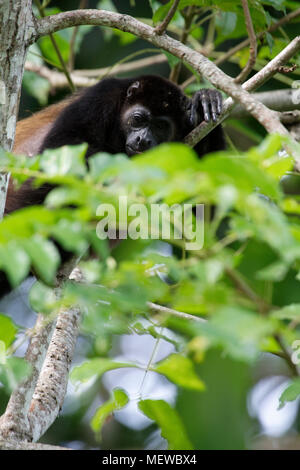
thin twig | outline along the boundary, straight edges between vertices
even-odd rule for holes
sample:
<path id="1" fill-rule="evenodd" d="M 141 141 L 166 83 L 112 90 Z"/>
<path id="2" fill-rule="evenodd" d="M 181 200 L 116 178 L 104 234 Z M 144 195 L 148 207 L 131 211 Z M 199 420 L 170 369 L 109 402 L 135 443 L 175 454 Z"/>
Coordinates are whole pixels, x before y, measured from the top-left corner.
<path id="1" fill-rule="evenodd" d="M 62 56 L 59 48 L 53 34 L 49 32 L 49 37 L 54 48 L 61 66 L 66 77 L 70 88 L 73 93 L 75 91 L 75 87 L 70 76 L 68 69 L 64 60 Z M 43 18 L 45 17 L 45 13 L 44 9 L 40 3 L 39 0 L 34 0 L 35 5 L 36 5 L 41 16 Z"/>
<path id="2" fill-rule="evenodd" d="M 264 37 L 266 33 L 271 33 L 275 31 L 292 20 L 300 16 L 300 8 L 298 8 L 298 9 L 291 12 L 269 27 L 268 26 L 267 30 L 262 32 L 257 35 L 257 39 L 259 40 L 263 38 Z M 237 52 L 246 47 L 250 44 L 250 40 L 249 37 L 243 41 L 239 44 L 235 46 L 226 53 L 215 62 L 217 66 L 226 61 L 226 60 Z"/>
<path id="3" fill-rule="evenodd" d="M 181 35 L 180 40 L 181 44 L 185 44 L 189 35 L 190 29 L 193 21 L 194 15 L 195 15 L 193 6 L 190 6 L 188 9 L 186 14 L 184 18 L 185 22 L 184 28 Z M 182 65 L 182 62 L 178 62 L 172 69 L 169 77 L 171 81 L 175 83 L 179 82 L 178 81 Z"/>
<path id="4" fill-rule="evenodd" d="M 155 31 L 155 32 L 159 35 L 163 34 L 166 30 L 168 26 L 176 12 L 180 0 L 174 0 L 172 5 L 166 16 L 163 21 L 160 25 L 156 26 Z"/>
<path id="5" fill-rule="evenodd" d="M 282 18 L 277 22 L 272 24 L 267 30 L 260 33 L 256 36 L 257 40 L 262 39 L 266 33 L 271 33 L 275 31 L 281 27 L 281 26 L 286 24 L 299 16 L 300 16 L 300 8 L 293 11 L 288 14 Z M 215 62 L 216 65 L 219 65 L 223 63 L 238 52 L 248 46 L 250 42 L 249 37 L 243 41 L 230 49 L 225 53 L 220 56 Z M 182 90 L 195 81 L 195 77 L 191 75 L 191 77 L 181 84 Z"/>
<path id="6" fill-rule="evenodd" d="M 249 9 L 248 0 L 241 0 L 244 12 L 246 27 L 248 34 L 250 44 L 249 51 L 250 54 L 249 59 L 245 67 L 241 72 L 235 79 L 235 83 L 241 83 L 247 78 L 254 66 L 256 61 L 257 53 L 257 42 L 250 11 Z"/>
<path id="7" fill-rule="evenodd" d="M 270 310 L 271 306 L 267 303 L 266 303 L 264 299 L 257 295 L 256 293 L 242 277 L 239 272 L 231 268 L 227 267 L 225 271 L 227 275 L 233 282 L 238 289 L 250 300 L 255 304 L 259 312 L 264 314 Z"/>
<path id="8" fill-rule="evenodd" d="M 183 312 L 179 311 L 151 302 L 147 302 L 147 304 L 150 309 L 159 313 L 162 313 L 170 315 L 189 320 L 200 322 L 206 322 L 206 320 L 200 317 Z"/>
<path id="9" fill-rule="evenodd" d="M 292 372 L 293 375 L 297 377 L 299 376 L 299 371 L 296 364 L 292 361 L 292 351 L 290 351 L 290 349 L 285 343 L 284 339 L 278 334 L 274 334 L 274 338 L 279 344 L 281 348 L 283 353 L 283 357 L 290 368 Z"/>
<path id="10" fill-rule="evenodd" d="M 70 52 L 68 64 L 68 69 L 70 73 L 74 68 L 75 50 L 76 35 L 77 36 L 79 30 L 79 26 L 75 26 L 73 31 L 72 34 L 70 42 Z M 86 8 L 88 0 L 80 0 L 80 2 L 78 6 L 78 9 L 82 9 Z"/>

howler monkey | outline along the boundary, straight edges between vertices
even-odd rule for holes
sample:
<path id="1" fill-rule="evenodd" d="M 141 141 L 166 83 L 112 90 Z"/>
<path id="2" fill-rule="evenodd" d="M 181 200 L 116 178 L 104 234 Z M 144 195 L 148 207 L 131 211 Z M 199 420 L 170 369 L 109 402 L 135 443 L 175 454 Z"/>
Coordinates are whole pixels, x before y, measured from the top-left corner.
<path id="1" fill-rule="evenodd" d="M 142 152 L 163 142 L 180 141 L 201 121 L 215 121 L 222 110 L 222 96 L 217 90 L 205 89 L 196 92 L 192 99 L 187 98 L 176 84 L 158 76 L 146 75 L 129 79 L 108 78 L 89 88 L 18 123 L 17 128 L 14 152 L 31 156 L 41 152 L 46 149 L 86 142 L 88 144 L 87 157 L 99 151 L 105 151 L 113 154 L 123 152 L 131 156 Z M 29 180 L 19 190 L 15 191 L 11 182 L 9 186 L 6 207 L 6 215 L 23 206 L 42 203 L 51 187 L 47 185 L 33 189 Z M 207 153 L 225 148 L 224 138 L 222 129 L 219 125 L 205 138 L 194 147 L 199 157 Z M 7 289 L 7 282 L 2 281 L 0 287 L 0 297 Z"/>

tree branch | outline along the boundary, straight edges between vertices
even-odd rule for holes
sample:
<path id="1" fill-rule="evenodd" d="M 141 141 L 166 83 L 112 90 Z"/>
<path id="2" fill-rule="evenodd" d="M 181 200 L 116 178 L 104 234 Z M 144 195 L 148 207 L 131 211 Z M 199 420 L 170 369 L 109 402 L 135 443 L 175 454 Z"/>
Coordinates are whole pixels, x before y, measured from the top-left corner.
<path id="1" fill-rule="evenodd" d="M 235 79 L 235 83 L 242 83 L 247 77 L 250 73 L 256 61 L 257 51 L 257 46 L 256 37 L 249 8 L 248 0 L 241 0 L 244 12 L 246 26 L 248 34 L 250 45 L 249 51 L 250 55 L 249 59 L 245 67 L 241 72 Z"/>
<path id="2" fill-rule="evenodd" d="M 19 441 L 27 441 L 38 440 L 51 424 L 57 416 L 64 399 L 68 377 L 68 370 L 73 357 L 74 349 L 78 334 L 78 326 L 81 313 L 77 307 L 60 313 L 57 318 L 56 323 L 46 318 L 42 315 L 39 315 L 27 350 L 25 358 L 31 365 L 32 371 L 30 376 L 13 391 L 5 412 L 0 419 L 0 439 Z M 59 295 L 61 284 L 70 277 L 80 277 L 75 267 L 77 260 L 73 257 L 69 262 L 65 263 L 58 272 L 56 280 L 57 288 L 57 295 Z"/>
<path id="3" fill-rule="evenodd" d="M 239 85 L 235 84 L 233 79 L 229 77 L 208 59 L 198 52 L 194 51 L 181 43 L 165 34 L 161 36 L 157 35 L 153 28 L 127 15 L 107 11 L 97 10 L 83 10 L 77 11 L 67 12 L 43 18 L 37 21 L 36 30 L 29 41 L 35 41 L 42 36 L 65 28 L 82 24 L 87 24 L 107 26 L 116 28 L 136 35 L 169 52 L 180 59 L 186 62 L 215 86 L 228 94 L 235 100 L 239 102 L 265 127 L 267 131 L 272 133 L 276 132 L 282 135 L 288 135 L 288 130 L 281 124 L 276 112 L 268 110 L 263 104 L 257 101 Z"/>
<path id="4" fill-rule="evenodd" d="M 161 24 L 156 27 L 155 30 L 156 34 L 160 35 L 164 33 L 176 12 L 180 0 L 174 0 L 172 5 L 166 16 Z"/>
<path id="5" fill-rule="evenodd" d="M 55 51 L 58 58 L 60 64 L 67 79 L 70 88 L 73 93 L 75 90 L 75 88 L 71 78 L 66 64 L 63 58 L 55 38 L 52 33 L 49 33 L 49 37 L 51 41 L 53 47 Z M 45 17 L 45 14 L 44 7 L 41 5 L 39 0 L 34 0 L 34 2 L 41 16 L 41 17 Z"/>
<path id="6" fill-rule="evenodd" d="M 293 11 L 288 14 L 275 23 L 272 24 L 267 30 L 260 33 L 256 36 L 257 40 L 263 39 L 265 34 L 268 32 L 270 33 L 275 31 L 284 25 L 300 16 L 300 8 Z M 249 37 L 243 41 L 230 49 L 226 52 L 222 54 L 219 58 L 215 60 L 215 64 L 218 65 L 222 64 L 238 52 L 248 46 L 250 42 Z M 195 77 L 192 76 L 186 80 L 181 86 L 183 89 L 195 81 Z"/>
<path id="7" fill-rule="evenodd" d="M 68 87 L 69 85 L 68 81 L 64 73 L 56 71 L 57 70 L 50 69 L 46 66 L 37 64 L 27 61 L 25 64 L 25 70 L 37 73 L 40 76 L 48 80 L 50 84 L 53 89 L 60 89 Z M 76 87 L 87 87 L 95 84 L 99 81 L 94 78 L 89 78 L 82 76 L 77 76 L 74 72 L 69 76 L 71 76 L 72 81 Z"/>
<path id="8" fill-rule="evenodd" d="M 28 418 L 30 425 L 31 440 L 38 441 L 56 419 L 62 407 L 67 389 L 69 371 L 73 357 L 79 331 L 79 327 L 81 316 L 81 312 L 79 307 L 75 306 L 59 312 L 55 327 L 41 372 L 40 372 L 34 393 L 32 397 L 28 414 Z M 83 277 L 79 269 L 75 268 L 70 275 L 70 268 L 74 262 L 74 258 L 70 263 L 65 264 L 57 277 L 57 285 L 61 286 L 69 277 L 77 281 L 81 281 Z"/>
<path id="9" fill-rule="evenodd" d="M 266 33 L 266 32 L 271 33 L 275 31 L 281 27 L 299 16 L 300 16 L 300 8 L 293 11 L 286 15 L 278 21 L 270 26 L 267 30 L 260 33 L 256 36 L 256 39 L 262 39 Z M 241 50 L 246 47 L 251 43 L 249 37 L 243 41 L 232 48 L 226 52 L 223 56 L 216 60 L 215 64 L 219 65 L 224 62 L 230 57 Z"/>
<path id="10" fill-rule="evenodd" d="M 0 419 L 0 436 L 4 439 L 13 439 L 19 441 L 31 441 L 31 437 L 30 426 L 28 418 L 28 413 L 33 394 L 52 334 L 54 327 L 54 323 L 47 321 L 43 315 L 38 315 L 37 321 L 26 353 L 25 358 L 30 364 L 32 368 L 30 376 L 14 390 L 10 397 L 6 410 Z"/>
<path id="11" fill-rule="evenodd" d="M 68 376 L 79 331 L 80 313 L 80 309 L 76 307 L 67 309 L 59 314 L 55 328 L 47 353 L 30 406 L 28 416 L 33 442 L 37 442 L 40 438 L 56 419 L 63 404 L 67 388 Z"/>
<path id="12" fill-rule="evenodd" d="M 259 101 L 269 108 L 276 111 L 283 112 L 287 111 L 300 110 L 300 103 L 296 103 L 293 95 L 296 90 L 292 89 L 281 89 L 279 90 L 273 90 L 271 91 L 254 93 L 253 96 Z M 243 107 L 238 104 L 234 108 L 231 113 L 230 117 L 238 118 L 242 118 L 250 115 Z"/>
<path id="13" fill-rule="evenodd" d="M 257 88 L 267 81 L 272 76 L 277 72 L 279 65 L 283 65 L 300 50 L 300 36 L 297 36 L 290 44 L 262 69 L 243 84 L 241 87 L 249 92 Z M 203 122 L 187 135 L 184 142 L 190 146 L 194 146 L 214 128 L 228 117 L 235 104 L 231 97 L 224 102 L 224 110 L 222 114 L 215 123 L 207 123 Z"/>
<path id="14" fill-rule="evenodd" d="M 158 54 L 155 56 L 141 59 L 122 64 L 119 64 L 112 67 L 105 67 L 97 69 L 75 70 L 70 74 L 73 82 L 76 87 L 88 87 L 97 83 L 99 79 L 95 77 L 115 75 L 121 73 L 125 73 L 166 62 L 167 58 L 164 54 Z M 51 69 L 44 65 L 39 65 L 29 61 L 26 61 L 25 66 L 25 70 L 35 72 L 40 76 L 48 80 L 52 88 L 56 89 L 60 89 L 68 87 L 68 82 L 64 73 Z"/>
<path id="15" fill-rule="evenodd" d="M 183 312 L 179 311 L 151 302 L 147 302 L 149 309 L 159 313 L 161 313 L 189 320 L 191 320 L 199 322 L 206 322 L 206 320 L 200 317 Z"/>
<path id="16" fill-rule="evenodd" d="M 38 443 L 24 442 L 20 442 L 12 440 L 11 441 L 7 440 L 4 441 L 0 440 L 0 450 L 53 450 L 57 451 L 62 450 L 72 450 L 72 449 L 64 447 L 59 446 L 55 446 L 47 444 Z"/>

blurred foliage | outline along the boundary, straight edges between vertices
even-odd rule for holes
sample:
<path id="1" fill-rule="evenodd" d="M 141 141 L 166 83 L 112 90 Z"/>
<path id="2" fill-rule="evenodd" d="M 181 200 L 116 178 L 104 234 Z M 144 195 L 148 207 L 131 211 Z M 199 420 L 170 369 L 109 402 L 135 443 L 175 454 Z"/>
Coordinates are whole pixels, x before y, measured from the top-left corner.
<path id="1" fill-rule="evenodd" d="M 56 444 L 66 440 L 81 440 L 88 445 L 145 447 L 156 425 L 171 449 L 244 449 L 254 426 L 247 411 L 247 394 L 253 382 L 251 375 L 253 367 L 264 352 L 281 356 L 293 367 L 289 352 L 299 337 L 300 223 L 299 176 L 293 172 L 293 161 L 282 149 L 286 139 L 275 135 L 265 137 L 263 130 L 249 118 L 242 122 L 231 119 L 226 126 L 228 134 L 238 133 L 228 151 L 209 155 L 199 161 L 194 151 L 181 144 L 166 144 L 130 159 L 125 155 L 97 154 L 90 158 L 88 168 L 85 162 L 86 145 L 51 150 L 30 159 L 0 151 L 0 169 L 11 173 L 16 185 L 34 177 L 34 187 L 48 182 L 54 186 L 43 206 L 21 209 L 8 217 L 0 224 L 0 266 L 14 288 L 33 270 L 39 280 L 32 287 L 29 297 L 33 309 L 51 317 L 62 309 L 77 303 L 83 312 L 81 331 L 89 343 L 84 359 L 71 372 L 72 383 L 79 388 L 75 410 L 58 422 L 65 423 L 65 435 L 57 423 L 47 437 Z M 163 237 L 160 231 L 155 239 L 124 240 L 111 250 L 105 238 L 99 238 L 99 228 L 106 217 L 98 211 L 102 204 L 110 204 L 118 216 L 120 196 L 126 197 L 128 205 L 126 222 L 129 227 L 135 220 L 129 209 L 138 203 L 150 210 L 152 204 L 205 204 L 204 245 L 200 250 L 186 250 L 186 243 L 192 240 L 175 238 L 177 220 L 172 218 L 172 230 L 167 240 L 168 254 L 159 252 L 157 241 Z M 213 60 L 245 38 L 247 34 L 240 0 L 181 0 L 178 10 L 169 26 L 171 34 L 181 38 L 187 15 L 194 11 L 187 42 L 190 47 L 200 46 L 209 39 L 208 57 Z M 119 30 L 81 26 L 54 33 L 54 38 L 64 62 L 70 65 L 74 56 L 75 68 L 112 66 L 123 60 L 145 56 L 145 42 Z M 107 371 L 142 370 L 147 374 L 159 374 L 165 382 L 175 384 L 177 391 L 173 401 L 144 396 L 141 389 L 134 397 L 119 387 L 108 396 L 100 384 Z M 14 356 L 17 338 L 25 332 L 4 314 L 0 314 L 0 381 L 8 394 L 30 372 L 24 360 Z M 154 25 L 163 20 L 172 3 L 153 0 L 138 2 L 103 0 L 91 2 L 88 6 L 127 13 Z M 300 2 L 281 0 L 249 0 L 249 5 L 256 32 L 261 32 L 288 13 L 300 7 Z M 156 345 L 148 365 L 136 360 L 120 360 L 114 344 L 115 338 L 126 334 L 151 336 Z M 296 20 L 271 34 L 265 34 L 258 45 L 259 68 L 277 55 L 297 33 Z M 80 264 L 86 283 L 67 281 L 58 297 L 53 288 L 56 273 L 61 261 L 58 246 L 82 258 Z M 54 100 L 49 81 L 31 72 L 25 72 L 24 79 L 25 99 L 32 98 L 42 105 Z M 44 36 L 31 48 L 27 58 L 32 62 L 61 70 L 61 63 L 50 39 Z M 147 431 L 134 432 L 109 418 L 137 401 L 138 408 L 149 420 Z M 247 62 L 249 52 L 245 47 L 221 66 L 234 77 Z M 77 3 L 53 1 L 44 8 L 45 16 L 78 7 Z M 280 406 L 300 395 L 299 379 L 295 378 L 281 395 Z M 297 68 L 287 76 L 276 75 L 263 89 L 281 88 L 283 80 L 296 80 L 300 74 Z M 172 352 L 157 363 L 154 352 L 159 341 L 169 344 Z M 141 233 L 148 233 L 150 225 L 148 214 L 140 216 L 137 223 Z M 190 94 L 208 84 L 195 77 L 196 81 L 185 90 Z M 153 308 L 149 301 L 176 310 L 178 314 Z M 238 146 L 244 140 L 258 145 L 244 152 Z M 167 53 L 168 64 L 171 69 L 178 67 L 178 60 Z M 192 74 L 189 68 L 183 67 L 180 74 L 181 83 Z M 88 414 L 90 426 L 80 426 Z M 161 227 L 169 215 L 163 212 Z M 195 229 L 197 220 L 193 214 L 192 223 Z M 95 399 L 101 394 L 101 404 Z"/>

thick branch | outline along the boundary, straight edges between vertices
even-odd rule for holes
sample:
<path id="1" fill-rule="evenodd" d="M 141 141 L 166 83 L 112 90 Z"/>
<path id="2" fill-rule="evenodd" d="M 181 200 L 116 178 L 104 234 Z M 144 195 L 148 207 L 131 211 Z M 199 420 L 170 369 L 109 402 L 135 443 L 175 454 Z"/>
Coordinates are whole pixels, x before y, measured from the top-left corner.
<path id="1" fill-rule="evenodd" d="M 171 53 L 175 56 L 186 62 L 196 70 L 200 74 L 210 81 L 215 87 L 224 91 L 228 94 L 235 100 L 239 102 L 265 127 L 268 132 L 276 132 L 283 135 L 287 135 L 289 133 L 281 123 L 276 113 L 267 109 L 264 105 L 258 102 L 249 94 L 244 90 L 209 60 L 201 54 L 192 50 L 178 41 L 171 38 L 165 34 L 160 36 L 155 33 L 153 28 L 129 16 L 107 11 L 95 10 L 85 10 L 62 13 L 38 20 L 35 34 L 32 36 L 31 41 L 35 41 L 42 36 L 69 27 L 84 24 L 99 25 L 113 27 L 134 34 Z"/>
<path id="2" fill-rule="evenodd" d="M 300 36 L 298 36 L 282 51 L 262 69 L 243 84 L 242 87 L 249 92 L 259 87 L 277 72 L 279 66 L 283 65 L 290 60 L 290 58 L 296 54 L 300 49 Z M 211 131 L 215 127 L 228 117 L 235 104 L 231 97 L 224 102 L 224 111 L 216 123 L 207 123 L 203 122 L 192 131 L 185 139 L 185 143 L 191 146 L 195 145 Z"/>
<path id="3" fill-rule="evenodd" d="M 31 401 L 28 416 L 30 427 L 31 438 L 34 442 L 38 441 L 56 419 L 63 404 L 67 388 L 69 371 L 73 357 L 79 331 L 79 326 L 81 315 L 79 307 L 75 306 L 59 313 L 51 340 L 42 369 L 38 378 L 37 384 Z M 69 278 L 79 281 L 83 279 L 81 273 L 76 267 L 72 272 L 70 277 L 70 271 L 75 260 L 74 259 L 63 266 L 57 277 L 57 284 L 60 288 L 62 283 Z"/>
<path id="4" fill-rule="evenodd" d="M 279 90 L 274 90 L 266 92 L 262 92 L 254 93 L 253 96 L 259 101 L 269 108 L 276 111 L 283 112 L 287 111 L 300 110 L 300 103 L 297 104 L 293 94 L 297 91 L 293 89 L 281 89 Z M 232 111 L 231 117 L 237 118 L 241 118 L 249 115 L 245 109 L 241 105 L 236 105 Z"/>
<path id="5" fill-rule="evenodd" d="M 78 332 L 77 316 L 79 319 L 79 312 L 76 313 L 76 319 L 74 317 L 74 309 L 67 312 L 64 312 L 57 317 L 56 328 L 54 332 L 55 322 L 51 321 L 43 316 L 39 315 L 27 350 L 25 358 L 31 365 L 32 371 L 30 376 L 14 390 L 11 396 L 5 412 L 0 420 L 0 439 L 20 441 L 32 441 L 34 436 L 38 439 L 41 435 L 37 437 L 37 428 L 40 429 L 41 421 L 48 422 L 44 414 L 32 414 L 31 410 L 33 405 L 33 394 L 39 397 L 48 395 L 48 391 L 45 387 L 48 385 L 47 374 L 54 377 L 54 369 L 56 372 L 55 378 L 62 384 L 62 388 L 68 379 L 68 368 L 73 356 L 73 341 L 75 346 Z M 51 346 L 56 337 L 56 330 L 59 329 L 61 324 L 66 326 L 67 330 L 66 334 L 75 337 L 64 344 L 56 341 L 57 349 L 55 349 L 55 353 L 63 358 L 64 365 L 57 368 L 53 361 L 49 360 L 49 354 L 53 353 L 53 347 L 48 349 L 50 342 Z M 77 260 L 73 257 L 70 261 L 64 264 L 58 273 L 56 283 L 57 281 L 58 296 L 62 283 L 71 276 L 74 276 L 77 271 L 74 267 Z M 54 406 L 52 410 L 52 417 L 56 417 L 59 411 Z M 60 398 L 62 404 L 64 395 L 61 389 L 61 394 L 56 395 Z M 73 334 L 71 326 L 67 321 L 70 318 L 73 323 Z M 64 353 L 68 346 L 68 356 L 64 358 Z M 48 428 L 43 427 L 43 433 Z M 44 372 L 40 375 L 42 367 Z M 47 399 L 44 399 L 44 403 L 47 403 Z M 47 410 L 49 413 L 49 405 Z"/>
<path id="6" fill-rule="evenodd" d="M 73 308 L 59 314 L 55 328 L 37 384 L 30 406 L 28 417 L 31 426 L 32 440 L 36 443 L 40 438 L 56 419 L 63 404 L 67 387 L 69 370 L 71 365 L 78 334 L 79 330 L 80 312 L 79 308 Z"/>
<path id="7" fill-rule="evenodd" d="M 33 394 L 51 337 L 54 327 L 54 323 L 47 321 L 43 315 L 39 315 L 36 324 L 35 329 L 26 353 L 25 358 L 31 365 L 32 371 L 27 380 L 19 385 L 16 390 L 12 393 L 5 412 L 0 421 L 0 436 L 4 439 L 14 439 L 20 441 L 31 441 L 30 425 L 28 419 L 28 413 Z"/>
<path id="8" fill-rule="evenodd" d="M 50 445 L 48 444 L 34 443 L 28 442 L 22 442 L 10 440 L 11 441 L 4 441 L 0 440 L 0 450 L 56 450 L 54 451 L 63 450 L 72 450 L 69 448 L 63 447 Z"/>
<path id="9" fill-rule="evenodd" d="M 68 87 L 69 85 L 67 78 L 65 74 L 49 68 L 43 65 L 39 65 L 28 61 L 25 64 L 25 70 L 37 73 L 40 76 L 48 80 L 52 88 L 59 89 Z M 73 83 L 76 87 L 87 87 L 96 84 L 98 80 L 93 78 L 89 78 L 82 76 L 78 76 L 73 73 L 70 75 Z"/>

